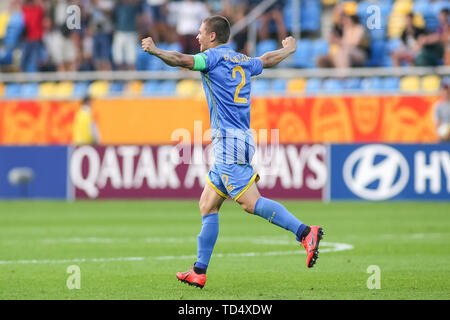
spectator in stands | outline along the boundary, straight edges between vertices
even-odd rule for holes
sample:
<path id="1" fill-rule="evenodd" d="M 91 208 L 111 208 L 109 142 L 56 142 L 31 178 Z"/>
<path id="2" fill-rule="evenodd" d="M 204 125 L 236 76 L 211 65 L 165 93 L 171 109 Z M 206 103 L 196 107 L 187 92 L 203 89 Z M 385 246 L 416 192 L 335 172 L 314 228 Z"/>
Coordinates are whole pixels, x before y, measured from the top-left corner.
<path id="1" fill-rule="evenodd" d="M 113 15 L 113 21 L 116 28 L 114 34 L 112 48 L 113 60 L 117 67 L 122 70 L 131 70 L 135 68 L 136 56 L 136 50 L 138 43 L 136 34 L 138 21 L 141 17 L 143 11 L 142 4 L 139 0 L 118 0 L 114 8 Z"/>
<path id="2" fill-rule="evenodd" d="M 108 71 L 112 69 L 111 62 L 111 55 L 112 39 L 113 27 L 111 14 L 114 4 L 111 0 L 92 0 L 92 6 L 90 12 L 89 24 L 93 34 L 92 38 L 93 42 L 93 47 L 92 58 L 95 69 L 101 71 Z"/>
<path id="3" fill-rule="evenodd" d="M 166 15 L 167 7 L 167 0 L 146 0 L 146 11 L 148 11 L 150 15 L 151 21 L 151 28 L 150 33 L 153 39 L 158 43 L 164 41 L 160 38 L 166 36 L 167 32 L 168 32 L 167 27 L 167 19 Z"/>
<path id="4" fill-rule="evenodd" d="M 441 142 L 450 142 L 450 82 L 448 78 L 442 80 L 442 84 L 441 97 L 439 101 L 434 105 L 434 117 L 436 130 L 438 137 Z"/>
<path id="5" fill-rule="evenodd" d="M 423 36 L 419 37 L 418 42 L 420 48 L 420 52 L 415 59 L 415 66 L 436 66 L 441 64 L 441 61 L 444 56 L 444 48 L 448 46 L 449 40 L 449 24 L 448 20 L 449 16 L 449 9 L 445 9 L 440 12 L 439 17 L 440 24 L 438 28 L 433 32 Z"/>
<path id="6" fill-rule="evenodd" d="M 77 60 L 80 54 L 79 49 L 76 44 L 78 41 L 79 35 L 73 30 L 69 29 L 66 22 L 66 16 L 67 8 L 69 5 L 68 1 L 62 0 L 50 4 L 49 12 L 52 23 L 46 32 L 45 39 L 45 43 L 47 51 L 50 57 L 57 66 L 57 70 L 61 72 L 64 71 L 77 71 Z"/>
<path id="7" fill-rule="evenodd" d="M 258 19 L 261 25 L 258 30 L 259 39 L 262 40 L 268 39 L 270 36 L 270 24 L 273 20 L 276 26 L 277 34 L 279 43 L 287 37 L 287 33 L 282 12 L 285 5 L 285 0 L 278 0 L 268 8 Z M 253 0 L 249 0 L 249 8 L 250 10 L 257 6 L 261 1 Z"/>
<path id="8" fill-rule="evenodd" d="M 333 41 L 335 42 L 338 49 L 328 55 L 319 57 L 317 62 L 320 67 L 324 68 L 333 67 L 337 68 L 360 67 L 364 66 L 369 54 L 369 41 L 364 27 L 359 22 L 359 18 L 355 15 L 350 16 L 348 15 L 344 15 L 342 25 L 342 37 L 338 37 L 338 34 L 332 36 Z"/>
<path id="9" fill-rule="evenodd" d="M 25 27 L 25 40 L 23 47 L 21 62 L 21 70 L 27 72 L 34 72 L 38 71 L 39 66 L 41 59 L 42 50 L 43 28 L 44 11 L 43 0 L 25 0 L 22 9 Z"/>
<path id="10" fill-rule="evenodd" d="M 414 60 L 418 54 L 420 49 L 418 45 L 417 41 L 419 37 L 426 34 L 426 29 L 417 27 L 414 24 L 414 15 L 415 14 L 411 13 L 406 16 L 405 27 L 402 33 L 401 38 L 401 47 L 391 53 L 393 65 L 397 67 L 401 66 L 404 61 L 409 65 L 414 65 Z"/>
<path id="11" fill-rule="evenodd" d="M 97 124 L 93 115 L 91 106 L 92 102 L 91 98 L 88 96 L 83 99 L 80 109 L 76 113 L 74 118 L 73 127 L 73 132 L 72 139 L 73 143 L 77 145 L 94 144 L 98 144 L 100 141 L 100 136 Z"/>
<path id="12" fill-rule="evenodd" d="M 441 41 L 444 51 L 444 64 L 448 66 L 450 66 L 450 22 L 449 24 L 450 11 L 449 9 L 445 9 L 440 12 L 439 18 L 440 24 L 438 28 L 438 32 L 441 36 Z"/>
<path id="13" fill-rule="evenodd" d="M 204 19 L 209 16 L 210 13 L 208 7 L 203 2 L 191 0 L 184 0 L 179 2 L 170 2 L 168 8 L 172 17 L 176 23 L 176 30 L 180 37 L 180 42 L 184 53 L 191 54 L 198 53 L 200 49 L 198 41 L 196 38 L 201 24 Z"/>

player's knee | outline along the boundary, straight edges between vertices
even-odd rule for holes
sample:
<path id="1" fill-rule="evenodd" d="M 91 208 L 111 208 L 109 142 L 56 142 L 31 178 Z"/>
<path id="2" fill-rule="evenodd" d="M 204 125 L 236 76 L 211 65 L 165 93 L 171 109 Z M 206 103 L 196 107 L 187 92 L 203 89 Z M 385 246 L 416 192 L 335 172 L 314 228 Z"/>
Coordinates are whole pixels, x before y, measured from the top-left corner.
<path id="1" fill-rule="evenodd" d="M 254 210 L 254 205 L 252 203 L 246 202 L 242 202 L 244 203 L 240 203 L 241 206 L 243 210 L 247 212 L 248 213 L 253 214 Z"/>
<path id="2" fill-rule="evenodd" d="M 206 202 L 207 201 L 200 200 L 199 203 L 199 208 L 202 215 L 207 215 L 209 214 L 218 212 L 218 208 L 213 207 Z"/>

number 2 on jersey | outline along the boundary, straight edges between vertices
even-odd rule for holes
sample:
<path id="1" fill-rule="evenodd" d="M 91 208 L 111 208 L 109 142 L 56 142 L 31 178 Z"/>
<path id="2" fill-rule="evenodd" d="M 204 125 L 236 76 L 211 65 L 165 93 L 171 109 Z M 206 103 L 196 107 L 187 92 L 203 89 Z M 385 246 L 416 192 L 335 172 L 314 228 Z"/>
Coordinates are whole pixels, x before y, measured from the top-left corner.
<path id="1" fill-rule="evenodd" d="M 240 73 L 241 77 L 241 81 L 239 85 L 237 86 L 234 97 L 234 102 L 239 103 L 246 103 L 248 102 L 247 98 L 241 97 L 239 97 L 239 93 L 242 87 L 246 84 L 246 80 L 245 73 L 242 67 L 240 66 L 235 66 L 232 71 L 232 76 L 234 80 L 236 77 L 236 71 Z"/>

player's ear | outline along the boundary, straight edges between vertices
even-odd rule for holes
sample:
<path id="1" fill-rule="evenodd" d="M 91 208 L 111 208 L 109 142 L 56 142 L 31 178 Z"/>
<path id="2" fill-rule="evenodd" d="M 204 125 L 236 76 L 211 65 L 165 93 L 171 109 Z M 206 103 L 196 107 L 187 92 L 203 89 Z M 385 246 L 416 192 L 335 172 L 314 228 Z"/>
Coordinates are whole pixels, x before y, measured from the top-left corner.
<path id="1" fill-rule="evenodd" d="M 216 40 L 216 33 L 215 32 L 211 32 L 210 35 L 210 41 L 213 42 Z"/>

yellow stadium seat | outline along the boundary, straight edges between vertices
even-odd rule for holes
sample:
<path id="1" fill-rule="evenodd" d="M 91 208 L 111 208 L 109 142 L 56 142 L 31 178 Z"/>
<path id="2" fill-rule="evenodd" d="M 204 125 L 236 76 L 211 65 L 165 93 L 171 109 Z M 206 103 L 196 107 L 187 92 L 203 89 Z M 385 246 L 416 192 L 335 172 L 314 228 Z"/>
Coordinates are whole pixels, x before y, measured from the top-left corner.
<path id="1" fill-rule="evenodd" d="M 322 5 L 327 6 L 335 5 L 337 2 L 337 0 L 321 0 Z"/>
<path id="2" fill-rule="evenodd" d="M 428 75 L 421 78 L 421 88 L 423 91 L 430 92 L 435 92 L 439 90 L 441 80 L 439 76 L 435 75 Z"/>
<path id="3" fill-rule="evenodd" d="M 400 37 L 405 25 L 405 16 L 403 15 L 396 14 L 392 14 L 389 18 L 388 25 L 388 36 L 391 38 L 398 38 Z"/>
<path id="4" fill-rule="evenodd" d="M 414 14 L 413 23 L 415 27 L 420 28 L 425 28 L 425 21 L 423 15 L 419 13 L 415 13 L 417 14 Z"/>
<path id="5" fill-rule="evenodd" d="M 178 82 L 176 88 L 176 94 L 180 96 L 194 96 L 198 94 L 202 89 L 199 82 L 195 80 L 186 79 Z"/>
<path id="6" fill-rule="evenodd" d="M 3 97 L 4 95 L 4 93 L 5 87 L 3 83 L 0 83 L 0 97 Z"/>
<path id="7" fill-rule="evenodd" d="M 287 92 L 290 93 L 297 93 L 302 92 L 304 91 L 306 82 L 304 78 L 299 78 L 297 79 L 293 79 L 288 82 L 287 88 Z"/>
<path id="8" fill-rule="evenodd" d="M 8 12 L 0 12 L 0 39 L 4 38 L 4 37 L 6 34 L 7 27 L 9 22 L 9 16 Z"/>
<path id="9" fill-rule="evenodd" d="M 99 80 L 98 81 L 94 81 L 90 86 L 88 90 L 91 97 L 95 98 L 99 98 L 104 97 L 108 94 L 109 90 L 109 81 Z"/>
<path id="10" fill-rule="evenodd" d="M 358 3 L 354 1 L 346 1 L 348 2 L 343 2 L 343 6 L 345 14 L 352 16 L 357 14 L 357 11 Z"/>
<path id="11" fill-rule="evenodd" d="M 405 15 L 410 13 L 412 11 L 413 7 L 413 2 L 410 0 L 398 0 L 396 1 L 395 1 L 393 6 L 392 13 L 395 14 Z"/>
<path id="12" fill-rule="evenodd" d="M 70 81 L 64 81 L 57 84 L 56 83 L 55 93 L 58 98 L 62 98 L 62 99 L 71 97 L 73 93 L 74 83 Z"/>
<path id="13" fill-rule="evenodd" d="M 140 81 L 132 81 L 128 83 L 126 87 L 125 94 L 132 95 L 140 95 L 142 91 L 143 83 Z"/>
<path id="14" fill-rule="evenodd" d="M 405 92 L 414 92 L 419 90 L 420 86 L 420 80 L 418 76 L 404 76 L 400 81 L 400 91 Z"/>
<path id="15" fill-rule="evenodd" d="M 42 98 L 54 98 L 56 95 L 56 84 L 53 82 L 45 82 L 39 85 L 39 97 Z"/>

